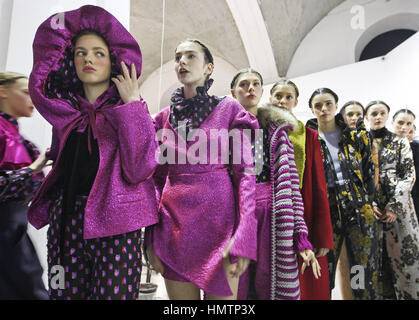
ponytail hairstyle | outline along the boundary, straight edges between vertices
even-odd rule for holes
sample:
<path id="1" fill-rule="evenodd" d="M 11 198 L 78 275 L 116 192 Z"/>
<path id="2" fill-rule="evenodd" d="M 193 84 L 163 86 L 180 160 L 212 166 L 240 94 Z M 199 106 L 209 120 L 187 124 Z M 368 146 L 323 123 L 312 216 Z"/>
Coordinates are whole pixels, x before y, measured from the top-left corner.
<path id="1" fill-rule="evenodd" d="M 336 104 L 338 103 L 338 96 L 335 92 L 328 88 L 320 88 L 316 90 L 315 90 L 311 96 L 309 100 L 309 104 L 310 110 L 312 107 L 312 101 L 317 95 L 324 94 L 330 94 L 332 95 L 334 99 Z"/>
<path id="2" fill-rule="evenodd" d="M 263 78 L 261 74 L 257 71 L 251 68 L 244 68 L 246 69 L 241 69 L 233 78 L 231 83 L 230 86 L 232 90 L 236 87 L 238 80 L 239 77 L 243 74 L 249 73 L 257 75 L 261 82 L 262 87 L 263 85 Z"/>
<path id="3" fill-rule="evenodd" d="M 343 105 L 343 106 L 339 112 L 343 117 L 345 112 L 346 107 L 347 107 L 351 105 L 357 105 L 361 107 L 362 111 L 362 117 L 364 117 L 366 112 L 365 109 L 361 103 L 357 101 L 353 100 L 351 100 Z"/>
<path id="4" fill-rule="evenodd" d="M 286 79 L 281 79 L 273 85 L 270 91 L 270 93 L 271 97 L 277 87 L 281 85 L 284 86 L 291 86 L 293 87 L 295 91 L 296 97 L 297 99 L 299 96 L 299 92 L 298 88 L 295 83 L 290 80 Z"/>
<path id="5" fill-rule="evenodd" d="M 380 100 L 377 100 L 369 102 L 365 108 L 365 114 L 369 113 L 368 112 L 368 109 L 372 106 L 374 105 L 381 104 L 385 106 L 387 108 L 388 112 L 389 113 L 390 113 L 390 109 L 389 105 L 384 102 Z"/>
<path id="6" fill-rule="evenodd" d="M 413 116 L 414 119 L 416 119 L 416 118 L 415 114 L 410 110 L 405 108 L 403 109 L 401 109 L 396 112 L 393 116 L 393 121 L 395 120 L 398 114 L 402 113 L 406 113 L 412 116 Z"/>

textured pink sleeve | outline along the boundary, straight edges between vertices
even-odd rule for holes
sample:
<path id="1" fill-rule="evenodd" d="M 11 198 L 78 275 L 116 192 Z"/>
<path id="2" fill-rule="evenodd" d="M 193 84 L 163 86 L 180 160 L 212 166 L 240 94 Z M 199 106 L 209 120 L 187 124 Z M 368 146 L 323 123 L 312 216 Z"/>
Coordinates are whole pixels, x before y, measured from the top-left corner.
<path id="1" fill-rule="evenodd" d="M 157 143 L 155 140 L 155 130 L 153 120 L 149 114 L 146 102 L 142 99 L 110 109 L 107 117 L 116 129 L 118 135 L 122 169 L 124 178 L 131 184 L 137 184 L 151 177 L 157 165 L 155 156 L 157 148 Z"/>
<path id="2" fill-rule="evenodd" d="M 230 130 L 235 129 L 239 130 L 242 136 L 242 154 L 241 163 L 232 165 L 233 184 L 236 201 L 236 209 L 238 217 L 238 222 L 237 227 L 234 233 L 234 242 L 230 250 L 230 254 L 233 258 L 238 257 L 245 257 L 256 261 L 257 253 L 257 220 L 255 216 L 255 191 L 256 177 L 253 171 L 253 156 L 251 146 L 251 138 L 242 130 L 246 129 L 255 130 L 259 128 L 256 117 L 246 111 L 240 105 L 241 109 L 236 115 L 231 123 Z"/>
<path id="3" fill-rule="evenodd" d="M 153 176 L 154 182 L 155 183 L 156 195 L 159 202 L 160 202 L 162 192 L 165 184 L 168 171 L 168 165 L 166 164 L 158 164 Z M 166 111 L 165 109 L 157 114 L 154 120 L 154 125 L 156 133 L 163 128 L 163 124 L 165 116 L 167 116 Z"/>

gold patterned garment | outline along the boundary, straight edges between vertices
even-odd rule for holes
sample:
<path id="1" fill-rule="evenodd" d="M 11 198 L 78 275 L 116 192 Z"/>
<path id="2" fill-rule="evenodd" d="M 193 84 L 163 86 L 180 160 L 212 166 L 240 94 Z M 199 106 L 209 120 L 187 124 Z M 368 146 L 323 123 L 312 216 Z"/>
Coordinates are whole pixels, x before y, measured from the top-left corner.
<path id="1" fill-rule="evenodd" d="M 388 210 L 397 215 L 397 220 L 393 223 L 379 224 L 380 238 L 383 242 L 383 269 L 387 263 L 391 263 L 390 277 L 393 282 L 395 293 L 398 300 L 419 300 L 419 228 L 411 194 L 415 178 L 415 172 L 412 153 L 409 142 L 405 137 L 393 133 L 384 128 L 379 135 L 371 131 L 374 141 L 378 146 L 379 180 L 376 199 L 378 206 L 382 211 Z"/>
<path id="2" fill-rule="evenodd" d="M 344 242 L 347 248 L 350 271 L 362 270 L 362 273 L 353 272 L 351 277 L 362 276 L 362 285 L 352 285 L 357 279 L 351 279 L 352 292 L 355 299 L 370 300 L 379 300 L 384 299 L 383 292 L 380 287 L 381 275 L 377 274 L 380 264 L 379 256 L 380 252 L 377 231 L 377 223 L 373 214 L 372 205 L 375 192 L 374 183 L 374 166 L 371 151 L 371 141 L 362 120 L 358 123 L 357 128 L 351 128 L 345 125 L 342 117 L 339 113 L 334 120 L 342 133 L 339 142 L 339 150 L 337 155 L 342 174 L 343 183 L 339 183 L 331 153 L 325 140 L 319 136 L 326 178 L 327 182 L 334 181 L 333 185 L 328 184 L 328 196 L 332 222 L 335 248 L 328 255 L 329 266 L 330 288 L 334 289 L 334 282 L 338 259 Z M 306 124 L 310 127 L 317 130 L 317 121 L 313 119 Z M 374 285 L 374 276 L 378 281 L 378 285 Z"/>

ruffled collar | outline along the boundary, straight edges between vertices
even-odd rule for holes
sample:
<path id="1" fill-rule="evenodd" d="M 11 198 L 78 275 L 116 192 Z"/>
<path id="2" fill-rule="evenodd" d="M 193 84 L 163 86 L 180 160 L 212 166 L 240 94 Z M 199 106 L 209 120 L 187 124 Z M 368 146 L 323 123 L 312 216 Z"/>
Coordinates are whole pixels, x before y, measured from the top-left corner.
<path id="1" fill-rule="evenodd" d="M 197 95 L 191 98 L 186 99 L 184 95 L 184 87 L 181 87 L 174 91 L 171 98 L 171 102 L 172 108 L 179 111 L 189 105 L 194 105 L 198 102 L 203 105 L 204 101 L 202 100 L 208 100 L 211 98 L 208 93 L 208 91 L 212 85 L 214 81 L 213 79 L 209 79 L 209 80 L 205 82 L 204 86 L 196 87 Z"/>
<path id="2" fill-rule="evenodd" d="M 194 97 L 187 99 L 184 96 L 184 88 L 182 87 L 177 89 L 173 94 L 171 100 L 172 103 L 170 107 L 170 122 L 173 128 L 177 131 L 184 127 L 186 137 L 190 131 L 199 127 L 212 112 L 218 104 L 220 100 L 217 96 L 209 96 L 208 91 L 214 81 L 211 79 L 205 82 L 204 86 L 199 87 L 196 89 L 197 93 Z"/>
<path id="3" fill-rule="evenodd" d="M 378 138 L 382 138 L 390 131 L 385 127 L 382 128 L 377 130 L 370 130 L 371 134 L 373 139 Z"/>

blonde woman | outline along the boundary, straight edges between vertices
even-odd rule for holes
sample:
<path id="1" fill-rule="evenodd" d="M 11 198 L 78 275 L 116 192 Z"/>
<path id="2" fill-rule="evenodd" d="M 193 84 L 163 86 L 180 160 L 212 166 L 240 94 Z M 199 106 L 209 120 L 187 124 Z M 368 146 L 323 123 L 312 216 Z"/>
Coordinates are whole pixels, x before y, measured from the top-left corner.
<path id="1" fill-rule="evenodd" d="M 8 72 L 0 72 L 0 79 L 0 224 L 0 299 L 48 299 L 48 295 L 41 278 L 43 271 L 32 243 L 26 232 L 27 226 L 27 207 L 43 178 L 42 170 L 45 166 L 47 161 L 45 155 L 40 155 L 35 145 L 20 135 L 17 120 L 23 117 L 31 117 L 34 109 L 28 90 L 28 78 L 23 74 Z"/>

